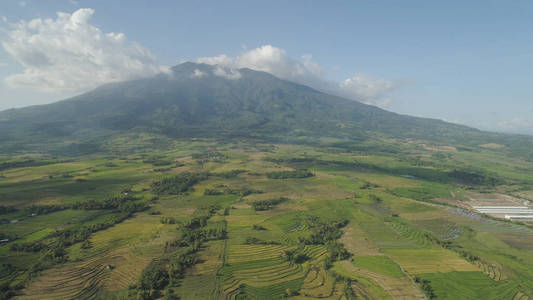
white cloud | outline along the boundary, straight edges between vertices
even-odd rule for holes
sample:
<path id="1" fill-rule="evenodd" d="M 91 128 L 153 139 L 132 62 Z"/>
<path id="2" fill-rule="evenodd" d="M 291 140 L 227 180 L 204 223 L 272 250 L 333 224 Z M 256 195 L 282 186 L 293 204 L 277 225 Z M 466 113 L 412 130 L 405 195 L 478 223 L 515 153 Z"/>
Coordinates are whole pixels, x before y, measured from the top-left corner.
<path id="1" fill-rule="evenodd" d="M 300 83 L 307 83 L 310 81 L 315 81 L 316 77 L 320 76 L 321 72 L 319 65 L 312 65 L 311 57 L 307 56 L 303 63 L 293 59 L 288 56 L 285 50 L 270 45 L 266 45 L 245 52 L 239 56 L 233 58 L 223 54 L 218 56 L 198 58 L 197 62 L 205 63 L 213 65 L 223 66 L 229 68 L 249 68 L 255 70 L 267 72 L 284 79 L 294 81 Z M 309 69 L 305 64 L 311 66 Z"/>
<path id="2" fill-rule="evenodd" d="M 7 63 L 3 62 L 0 61 L 0 67 L 4 67 L 7 66 Z"/>
<path id="3" fill-rule="evenodd" d="M 213 70 L 214 75 L 225 78 L 231 80 L 237 80 L 241 78 L 242 77 L 241 73 L 237 70 L 229 67 L 217 66 L 214 71 Z"/>
<path id="4" fill-rule="evenodd" d="M 27 1 L 19 1 L 19 4 L 21 7 L 25 7 L 27 3 L 25 2 Z"/>
<path id="5" fill-rule="evenodd" d="M 212 57 L 208 57 L 198 58 L 196 62 L 203 63 L 212 65 L 216 65 L 227 66 L 233 65 L 234 61 L 235 60 L 223 54 L 218 56 Z"/>
<path id="6" fill-rule="evenodd" d="M 351 99 L 355 99 L 365 103 L 373 104 L 374 103 L 384 107 L 388 107 L 390 103 L 390 99 L 385 96 L 396 87 L 396 83 L 389 81 L 373 77 L 369 75 L 361 73 L 358 73 L 353 76 L 342 81 L 338 86 L 340 95 Z"/>
<path id="7" fill-rule="evenodd" d="M 207 75 L 206 73 L 198 69 L 195 69 L 192 74 L 191 77 L 194 78 L 201 78 Z"/>
<path id="8" fill-rule="evenodd" d="M 7 18 L 6 16 L 1 16 L 2 21 L 5 23 L 6 23 L 8 19 Z"/>
<path id="9" fill-rule="evenodd" d="M 43 19 L 39 18 L 28 21 L 21 21 L 14 25 L 7 33 L 7 39 L 3 41 L 2 45 L 7 53 L 24 67 L 24 73 L 10 76 L 5 79 L 7 84 L 14 87 L 30 88 L 42 91 L 59 92 L 75 92 L 90 89 L 107 82 L 120 81 L 157 74 L 168 69 L 157 64 L 154 56 L 145 48 L 134 42 L 128 41 L 124 33 L 106 33 L 89 23 L 91 17 L 94 13 L 93 9 L 84 8 L 78 10 L 71 14 L 58 12 L 56 19 Z"/>
<path id="10" fill-rule="evenodd" d="M 321 66 L 313 60 L 310 54 L 303 55 L 300 60 L 292 58 L 287 54 L 285 50 L 269 45 L 265 45 L 255 49 L 249 50 L 236 57 L 230 57 L 223 54 L 218 56 L 198 58 L 197 62 L 205 63 L 234 69 L 241 68 L 249 68 L 255 70 L 267 72 L 283 79 L 307 85 L 316 89 L 354 100 L 360 101 L 366 103 L 386 107 L 390 104 L 391 100 L 385 96 L 397 86 L 394 82 L 372 77 L 366 74 L 358 73 L 351 77 L 339 83 L 331 81 L 326 79 Z"/>
<path id="11" fill-rule="evenodd" d="M 508 120 L 504 120 L 497 123 L 497 128 L 500 131 L 516 133 L 533 134 L 533 119 L 530 117 L 515 117 Z"/>

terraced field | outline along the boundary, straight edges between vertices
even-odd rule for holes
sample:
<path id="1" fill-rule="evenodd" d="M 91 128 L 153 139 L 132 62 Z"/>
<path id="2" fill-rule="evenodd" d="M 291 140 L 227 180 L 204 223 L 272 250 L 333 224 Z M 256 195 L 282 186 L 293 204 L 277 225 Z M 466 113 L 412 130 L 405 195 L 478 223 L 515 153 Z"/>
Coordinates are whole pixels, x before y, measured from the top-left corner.
<path id="1" fill-rule="evenodd" d="M 87 259 L 81 263 L 75 263 L 64 266 L 60 268 L 50 270 L 24 290 L 24 295 L 18 298 L 23 299 L 95 299 L 100 289 L 112 291 L 125 289 L 130 285 L 135 283 L 142 270 L 147 266 L 150 260 L 146 258 L 133 255 L 127 247 L 115 250 L 101 253 Z"/>
<path id="2" fill-rule="evenodd" d="M 362 268 L 355 267 L 351 262 L 346 261 L 342 261 L 341 264 L 345 269 L 354 273 L 371 279 L 381 286 L 393 299 L 426 299 L 425 295 L 418 288 L 412 281 L 412 280 L 405 276 L 397 277 L 389 276 L 370 271 L 366 269 Z"/>
<path id="3" fill-rule="evenodd" d="M 111 199 L 106 206 L 124 198 L 125 202 L 106 208 L 97 206 L 86 209 L 74 207 L 47 212 L 32 216 L 30 208 L 23 206 L 3 213 L 0 234 L 15 239 L 0 245 L 1 283 L 23 283 L 16 299 L 156 299 L 179 295 L 181 299 L 293 299 L 447 299 L 522 300 L 533 299 L 533 230 L 521 224 L 489 219 L 437 201 L 454 194 L 453 201 L 460 201 L 470 192 L 464 186 L 421 178 L 401 177 L 413 171 L 439 178 L 438 169 L 413 166 L 406 157 L 397 159 L 386 155 L 356 155 L 338 150 L 330 152 L 309 146 L 279 145 L 222 145 L 200 141 L 176 145 L 167 151 L 134 155 L 122 159 L 64 163 L 54 167 L 50 179 L 44 166 L 37 167 L 39 176 L 49 183 L 42 198 L 43 202 L 70 205 L 78 200 L 90 205 L 103 205 L 100 199 Z M 20 190 L 26 176 L 35 179 L 30 167 L 7 171 L 0 184 L 15 194 L 8 202 L 38 194 Z M 184 174 L 193 180 L 191 184 L 171 186 L 170 193 L 156 192 L 157 184 L 163 179 L 175 180 Z M 310 170 L 313 176 L 298 178 L 270 178 L 267 173 L 299 174 L 300 170 Z M 109 226 L 97 227 L 122 215 L 124 209 L 141 204 L 145 206 Z M 91 190 L 90 181 L 109 180 L 100 191 Z M 50 249 L 65 250 L 61 260 L 50 260 Z M 73 200 L 69 196 L 79 187 L 87 188 Z M 41 262 L 46 262 L 41 272 L 31 272 Z M 67 230 L 86 229 L 63 236 L 57 236 Z M 65 168 L 65 177 L 57 175 L 61 168 Z M 152 284 L 159 275 L 161 286 Z M 113 176 L 122 175 L 127 177 L 114 181 Z M 258 206 L 257 201 L 275 204 Z M 58 195 L 50 201 L 52 189 Z M 73 178 L 89 178 L 76 182 Z M 134 176 L 127 172 L 141 172 Z"/>
<path id="4" fill-rule="evenodd" d="M 226 299 L 232 299 L 241 293 L 242 285 L 248 286 L 251 291 L 255 288 L 265 288 L 270 287 L 275 288 L 275 286 L 284 282 L 296 282 L 303 281 L 311 266 L 320 265 L 326 253 L 326 249 L 322 246 L 306 246 L 302 249 L 302 253 L 311 258 L 303 264 L 297 264 L 286 261 L 283 257 L 284 251 L 294 249 L 294 247 L 275 245 L 235 245 L 229 247 L 227 265 L 222 269 L 224 284 L 223 292 Z M 280 295 L 284 295 L 284 289 Z"/>

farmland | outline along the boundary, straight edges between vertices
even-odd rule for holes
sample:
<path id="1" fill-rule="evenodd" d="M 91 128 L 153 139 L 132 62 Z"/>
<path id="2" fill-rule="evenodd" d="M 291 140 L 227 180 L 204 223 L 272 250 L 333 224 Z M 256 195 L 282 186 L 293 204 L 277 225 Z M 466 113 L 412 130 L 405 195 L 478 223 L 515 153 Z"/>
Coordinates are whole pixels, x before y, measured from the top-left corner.
<path id="1" fill-rule="evenodd" d="M 510 157 L 502 161 L 497 148 L 480 147 L 476 153 L 460 151 L 454 148 L 387 141 L 402 153 L 354 153 L 343 147 L 235 142 L 227 143 L 199 139 L 179 142 L 156 149 L 146 149 L 138 145 L 131 146 L 133 150 L 99 155 L 71 157 L 32 156 L 30 165 L 12 162 L 29 161 L 29 156 L 0 157 L 12 167 L 0 170 L 1 232 L 3 241 L 0 248 L 2 294 L 4 298 L 29 299 L 222 299 L 533 299 L 533 228 L 519 221 L 506 221 L 481 214 L 469 208 L 493 194 L 508 202 L 527 194 L 533 185 L 533 174 L 525 171 L 519 176 L 512 172 L 519 159 Z M 462 178 L 472 170 L 488 178 L 497 175 L 498 179 L 473 182 Z M 462 165 L 466 171 L 450 171 L 450 165 Z M 526 166 L 533 170 L 533 162 L 525 161 Z"/>

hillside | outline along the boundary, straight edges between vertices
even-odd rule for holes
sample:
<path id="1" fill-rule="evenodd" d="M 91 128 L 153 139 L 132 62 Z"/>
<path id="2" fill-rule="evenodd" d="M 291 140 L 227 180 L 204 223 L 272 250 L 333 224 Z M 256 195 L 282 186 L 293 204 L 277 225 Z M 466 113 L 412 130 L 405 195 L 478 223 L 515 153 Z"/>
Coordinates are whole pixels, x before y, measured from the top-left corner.
<path id="1" fill-rule="evenodd" d="M 75 148 L 80 148 L 85 153 L 102 151 L 102 145 L 110 139 L 128 133 L 148 133 L 170 138 L 187 138 L 196 137 L 225 138 L 240 137 L 274 141 L 295 142 L 312 141 L 318 138 L 331 137 L 343 141 L 360 141 L 382 137 L 389 138 L 426 140 L 437 143 L 477 146 L 481 144 L 494 143 L 506 145 L 512 152 L 528 155 L 528 150 L 533 148 L 533 137 L 487 133 L 467 127 L 437 120 L 413 117 L 392 113 L 376 107 L 326 94 L 304 86 L 279 79 L 267 73 L 244 69 L 239 69 L 240 79 L 228 79 L 215 72 L 236 72 L 208 65 L 187 62 L 173 67 L 171 74 L 163 74 L 150 78 L 106 85 L 76 97 L 51 104 L 4 111 L 0 113 L 0 137 L 3 141 L 0 151 L 9 152 L 20 150 L 41 150 L 46 149 L 66 153 Z"/>

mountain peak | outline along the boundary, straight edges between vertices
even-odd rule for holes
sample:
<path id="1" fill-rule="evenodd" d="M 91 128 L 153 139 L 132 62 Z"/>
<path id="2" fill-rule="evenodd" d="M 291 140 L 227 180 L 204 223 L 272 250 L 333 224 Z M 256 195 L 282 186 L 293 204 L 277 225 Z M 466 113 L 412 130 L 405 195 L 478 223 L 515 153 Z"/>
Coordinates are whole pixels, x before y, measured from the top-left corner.
<path id="1" fill-rule="evenodd" d="M 435 120 L 400 115 L 357 102 L 326 94 L 305 86 L 280 79 L 268 73 L 247 69 L 234 69 L 194 62 L 185 62 L 171 68 L 172 73 L 130 81 L 110 84 L 76 97 L 51 104 L 0 112 L 0 138 L 6 146 L 10 142 L 18 147 L 28 138 L 40 143 L 56 142 L 60 144 L 77 139 L 86 140 L 87 136 L 110 137 L 132 131 L 157 133 L 173 137 L 220 137 L 235 136 L 285 140 L 290 139 L 333 137 L 351 140 L 368 139 L 377 136 L 396 138 L 409 138 L 451 142 L 484 144 L 492 141 L 500 135 L 484 133 L 468 127 Z M 100 143 L 105 143 L 105 138 L 99 138 Z"/>

